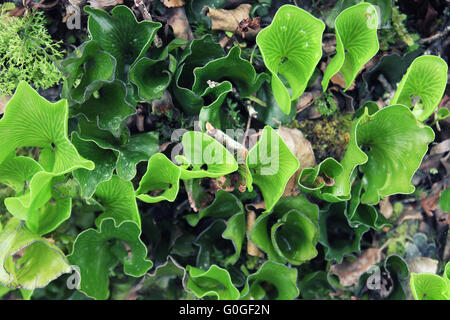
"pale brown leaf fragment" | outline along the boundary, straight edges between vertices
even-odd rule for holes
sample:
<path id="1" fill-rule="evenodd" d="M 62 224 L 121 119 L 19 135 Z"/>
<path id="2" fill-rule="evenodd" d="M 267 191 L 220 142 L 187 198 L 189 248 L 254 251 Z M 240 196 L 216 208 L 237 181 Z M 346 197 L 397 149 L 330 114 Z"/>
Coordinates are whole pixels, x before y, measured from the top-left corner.
<path id="1" fill-rule="evenodd" d="M 180 7 L 184 6 L 185 2 L 184 0 L 161 0 L 166 7 L 171 8 L 176 7 Z"/>
<path id="2" fill-rule="evenodd" d="M 387 219 L 391 218 L 391 217 L 393 213 L 393 207 L 389 200 L 389 197 L 385 197 L 387 198 L 381 200 L 380 203 L 380 211 L 385 218 Z"/>
<path id="3" fill-rule="evenodd" d="M 429 273 L 436 274 L 438 265 L 438 260 L 426 257 L 417 257 L 408 262 L 408 267 L 410 272 L 419 273 Z"/>
<path id="4" fill-rule="evenodd" d="M 265 205 L 265 201 L 259 203 L 246 206 L 247 212 L 247 235 L 253 226 L 257 217 L 256 218 L 256 213 L 254 209 L 266 209 Z M 254 243 L 249 240 L 247 242 L 247 254 L 253 256 L 258 256 L 262 258 L 263 254 Z"/>
<path id="5" fill-rule="evenodd" d="M 240 4 L 237 8 L 229 10 L 223 9 L 216 9 L 209 7 L 203 8 L 203 12 L 205 12 L 207 16 L 211 18 L 211 29 L 214 30 L 229 31 L 238 33 L 239 23 L 245 19 L 249 19 L 250 10 L 253 7 L 249 4 Z M 250 29 L 246 34 L 246 37 L 254 38 L 259 31 Z"/>
<path id="6" fill-rule="evenodd" d="M 439 143 L 434 146 L 433 147 L 430 152 L 430 155 L 441 154 L 445 153 L 449 151 L 450 151 L 450 139 L 447 139 Z"/>
<path id="7" fill-rule="evenodd" d="M 381 261 L 381 257 L 380 250 L 376 248 L 369 248 L 363 252 L 356 260 L 352 262 L 346 261 L 340 264 L 335 264 L 330 267 L 330 273 L 336 274 L 339 278 L 340 284 L 343 286 L 348 287 L 353 285 L 357 285 L 359 280 L 360 276 L 369 270 L 371 266 Z"/>
<path id="8" fill-rule="evenodd" d="M 175 37 L 190 41 L 194 39 L 193 33 L 189 24 L 184 7 L 174 7 L 167 10 L 169 16 L 168 23 L 172 29 Z"/>
<path id="9" fill-rule="evenodd" d="M 280 126 L 277 131 L 280 136 L 286 145 L 296 158 L 300 161 L 300 169 L 315 167 L 316 163 L 315 158 L 312 148 L 311 143 L 306 139 L 301 131 L 297 129 L 293 128 L 284 127 Z"/>
<path id="10" fill-rule="evenodd" d="M 312 148 L 311 143 L 306 139 L 301 131 L 297 129 L 293 128 L 289 128 L 280 126 L 277 131 L 281 138 L 292 153 L 295 157 L 299 160 L 300 164 L 299 170 L 290 178 L 286 186 L 283 196 L 294 196 L 298 194 L 297 181 L 298 176 L 301 170 L 305 168 L 310 168 L 315 166 L 316 162 L 314 154 Z"/>
<path id="11" fill-rule="evenodd" d="M 440 193 L 438 192 L 433 194 L 432 194 L 427 197 L 423 198 L 420 203 L 425 212 L 428 216 L 433 216 L 433 212 L 438 206 L 439 199 L 440 197 Z"/>
<path id="12" fill-rule="evenodd" d="M 298 100 L 296 107 L 297 113 L 302 111 L 307 108 L 313 105 L 314 101 L 320 96 L 321 92 L 321 90 L 315 90 L 311 92 L 305 92 Z"/>
<path id="13" fill-rule="evenodd" d="M 0 96 L 0 114 L 3 114 L 5 110 L 5 108 L 7 104 L 11 98 L 11 96 L 7 95 L 9 96 Z"/>
<path id="14" fill-rule="evenodd" d="M 88 0 L 89 4 L 92 8 L 101 9 L 112 7 L 117 6 L 115 5 L 123 4 L 123 0 Z"/>

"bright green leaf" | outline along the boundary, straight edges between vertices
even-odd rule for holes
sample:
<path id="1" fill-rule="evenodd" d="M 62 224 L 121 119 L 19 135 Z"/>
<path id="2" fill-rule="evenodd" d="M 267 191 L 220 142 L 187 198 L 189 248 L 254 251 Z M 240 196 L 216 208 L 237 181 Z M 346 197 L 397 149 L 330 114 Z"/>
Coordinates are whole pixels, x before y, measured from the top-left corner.
<path id="1" fill-rule="evenodd" d="M 299 161 L 291 152 L 277 133 L 271 127 L 266 126 L 257 144 L 250 149 L 246 158 L 247 180 L 247 187 L 249 191 L 253 191 L 253 183 L 259 186 L 265 202 L 267 211 L 270 211 L 283 194 L 287 183 L 290 178 L 299 169 Z"/>
<path id="2" fill-rule="evenodd" d="M 181 179 L 185 180 L 188 179 L 209 177 L 212 178 L 218 178 L 233 172 L 239 168 L 234 157 L 223 145 L 213 138 L 201 132 L 195 131 L 185 132 L 182 138 L 182 142 L 184 155 L 183 158 L 185 162 L 181 167 Z"/>
<path id="3" fill-rule="evenodd" d="M 188 276 L 186 284 L 186 288 L 194 293 L 199 298 L 203 298 L 209 296 L 214 297 L 218 300 L 237 300 L 239 297 L 239 291 L 234 286 L 231 280 L 231 278 L 227 270 L 214 265 L 213 265 L 206 271 L 191 266 L 187 266 L 186 269 Z"/>
<path id="4" fill-rule="evenodd" d="M 379 20 L 377 12 L 371 4 L 367 3 L 361 3 L 346 9 L 340 13 L 335 22 L 336 38 L 336 54 L 332 59 L 326 68 L 322 82 L 323 91 L 325 91 L 332 76 L 340 71 L 345 81 L 346 86 L 346 90 L 350 87 L 360 70 L 379 50 L 379 45 L 377 35 L 378 20 Z"/>
<path id="5" fill-rule="evenodd" d="M 20 156 L 15 156 L 15 152 L 11 152 L 3 162 L 0 166 L 0 183 L 6 184 L 12 188 L 17 192 L 23 192 L 25 187 L 29 185 L 31 178 L 38 172 L 44 169 L 33 159 L 28 157 Z"/>
<path id="6" fill-rule="evenodd" d="M 289 114 L 291 107 L 291 101 L 297 98 L 303 93 L 314 70 L 322 55 L 322 35 L 326 25 L 321 21 L 302 9 L 292 5 L 283 5 L 276 13 L 271 25 L 262 30 L 258 35 L 256 41 L 261 51 L 265 64 L 272 74 L 272 87 L 273 93 L 281 109 L 284 113 Z M 286 88 L 280 76 L 286 79 L 291 89 L 291 94 Z"/>
<path id="7" fill-rule="evenodd" d="M 331 193 L 331 188 L 334 183 L 334 179 L 342 173 L 343 168 L 339 162 L 332 158 L 327 158 L 313 168 L 306 168 L 301 171 L 298 178 L 298 183 L 302 192 L 311 193 L 315 196 L 328 202 L 338 202 L 343 200 L 336 197 Z"/>
<path id="8" fill-rule="evenodd" d="M 91 38 L 99 43 L 105 51 L 109 53 L 116 59 L 117 63 L 116 75 L 118 79 L 126 80 L 125 73 L 137 60 L 144 56 L 147 50 L 150 46 L 157 31 L 162 25 L 157 22 L 145 21 L 138 22 L 131 9 L 123 5 L 119 5 L 114 7 L 110 12 L 110 14 L 103 10 L 97 9 L 87 6 L 83 9 L 89 14 L 88 27 Z"/>
<path id="9" fill-rule="evenodd" d="M 135 222 L 129 221 L 125 221 L 118 225 L 115 223 L 114 219 L 108 218 L 101 221 L 99 230 L 90 229 L 86 230 L 79 234 L 73 246 L 72 254 L 67 257 L 71 263 L 79 268 L 81 274 L 80 291 L 91 297 L 101 300 L 109 297 L 109 273 L 120 261 L 124 266 L 124 270 L 125 274 L 135 277 L 140 277 L 146 273 L 152 266 L 152 262 L 146 259 L 147 253 L 146 247 L 140 239 L 141 230 Z M 121 241 L 125 242 L 131 248 L 131 258 L 128 258 L 128 253 Z"/>
<path id="10" fill-rule="evenodd" d="M 64 197 L 58 194 L 55 188 L 55 184 L 62 182 L 63 176 L 56 177 L 51 173 L 40 171 L 34 175 L 30 181 L 29 189 L 24 194 L 17 197 L 10 198 L 6 198 L 4 202 L 7 209 L 14 216 L 25 221 L 28 228 L 34 233 L 40 235 L 46 234 L 56 229 L 59 225 L 70 217 L 72 201 L 71 197 Z"/>
<path id="11" fill-rule="evenodd" d="M 316 245 L 318 241 L 319 234 L 318 225 L 318 207 L 312 204 L 303 196 L 300 195 L 295 197 L 286 197 L 281 199 L 275 206 L 271 212 L 266 212 L 257 218 L 252 228 L 249 233 L 249 239 L 261 249 L 267 253 L 268 259 L 282 263 L 288 262 L 292 264 L 297 265 L 314 258 L 317 254 Z"/>
<path id="12" fill-rule="evenodd" d="M 437 275 L 433 274 L 421 273 L 422 274 L 411 273 L 410 283 L 411 289 L 413 295 L 416 300 L 450 300 L 450 291 L 448 288 L 449 284 L 447 280 Z"/>
<path id="13" fill-rule="evenodd" d="M 116 62 L 114 58 L 109 53 L 102 51 L 98 43 L 94 41 L 86 41 L 67 57 L 61 64 L 66 77 L 64 82 L 61 96 L 68 99 L 70 102 L 83 103 L 88 97 L 87 87 L 92 92 L 100 88 L 105 81 L 112 80 L 115 72 Z"/>
<path id="14" fill-rule="evenodd" d="M 89 121 L 96 122 L 100 129 L 109 131 L 116 137 L 120 137 L 120 130 L 124 122 L 131 115 L 137 111 L 125 100 L 126 94 L 126 88 L 124 82 L 117 80 L 111 82 L 105 83 L 99 88 L 95 88 L 95 92 L 93 92 L 91 87 L 86 88 L 86 94 L 89 98 L 81 104 L 73 106 L 71 113 L 74 115 L 80 114 L 85 116 Z"/>
<path id="15" fill-rule="evenodd" d="M 10 287 L 21 288 L 32 290 L 36 288 L 40 288 L 45 287 L 48 283 L 57 278 L 62 274 L 69 273 L 71 269 L 66 258 L 61 250 L 55 245 L 33 233 L 18 219 L 13 218 L 8 223 L 0 234 L 0 243 L 2 244 L 0 248 L 0 284 Z M 13 255 L 24 249 L 25 249 L 21 258 L 13 262 Z"/>
<path id="16" fill-rule="evenodd" d="M 354 121 L 351 131 L 350 141 L 341 164 L 344 172 L 334 178 L 334 184 L 324 190 L 337 199 L 346 200 L 350 199 L 351 185 L 351 177 L 356 167 L 363 173 L 364 191 L 361 197 L 361 204 L 377 204 L 381 197 L 399 193 L 408 194 L 414 191 L 414 187 L 411 183 L 412 176 L 418 168 L 428 148 L 428 144 L 435 138 L 432 129 L 418 122 L 412 113 L 407 107 L 400 105 L 393 105 L 382 109 L 372 115 L 368 115 L 368 110 L 358 119 Z"/>
<path id="17" fill-rule="evenodd" d="M 11 152 L 20 147 L 30 146 L 43 148 L 41 151 L 41 157 L 46 161 L 40 161 L 45 170 L 60 174 L 66 173 L 78 168 L 84 168 L 90 170 L 94 169 L 94 163 L 85 159 L 80 156 L 75 148 L 70 142 L 67 135 L 68 107 L 66 100 L 61 100 L 55 103 L 51 103 L 41 96 L 29 85 L 25 81 L 20 82 L 14 95 L 6 106 L 4 117 L 0 121 L 0 135 L 2 138 L 0 141 L 0 165 Z"/>
<path id="18" fill-rule="evenodd" d="M 97 189 L 93 195 L 97 202 L 101 204 L 104 209 L 103 213 L 95 221 L 97 227 L 99 227 L 102 221 L 108 218 L 113 218 L 116 223 L 119 224 L 126 221 L 131 221 L 136 223 L 140 228 L 141 221 L 135 197 L 133 185 L 130 181 L 124 181 L 114 174 L 111 179 L 98 185 Z"/>
<path id="19" fill-rule="evenodd" d="M 148 163 L 147 170 L 142 178 L 136 191 L 136 197 L 145 202 L 150 203 L 154 203 L 165 200 L 172 202 L 176 199 L 179 189 L 179 184 L 181 172 L 180 168 L 173 163 L 162 153 L 157 153 L 151 157 Z"/>
<path id="20" fill-rule="evenodd" d="M 361 204 L 360 197 L 363 185 L 362 181 L 358 181 L 352 188 L 352 195 L 347 207 L 346 214 L 349 223 L 351 227 L 357 227 L 360 225 L 364 225 L 372 228 L 378 230 L 386 226 L 388 227 L 392 227 L 392 224 L 381 214 L 374 207 L 369 205 Z"/>
<path id="21" fill-rule="evenodd" d="M 201 210 L 196 214 L 190 214 L 185 216 L 186 219 L 191 226 L 196 226 L 201 219 L 205 217 L 223 218 L 224 219 L 229 218 L 235 214 L 243 212 L 244 209 L 242 204 L 237 197 L 230 193 L 223 190 L 217 190 L 215 198 L 213 202 L 207 207 Z"/>
<path id="22" fill-rule="evenodd" d="M 397 88 L 395 95 L 390 104 L 402 104 L 413 109 L 413 114 L 421 121 L 425 121 L 435 110 L 438 106 L 441 100 L 445 90 L 447 82 L 447 73 L 448 67 L 446 62 L 438 56 L 427 55 L 418 57 L 414 60 L 403 77 Z"/>
<path id="23" fill-rule="evenodd" d="M 287 300 L 294 300 L 299 294 L 299 290 L 296 284 L 297 280 L 297 269 L 287 267 L 281 264 L 271 261 L 266 261 L 255 273 L 248 276 L 245 286 L 241 293 L 241 300 L 249 300 L 253 299 L 258 300 L 266 299 Z M 264 283 L 268 283 L 276 288 L 277 295 L 273 297 L 269 297 L 263 286 Z"/>

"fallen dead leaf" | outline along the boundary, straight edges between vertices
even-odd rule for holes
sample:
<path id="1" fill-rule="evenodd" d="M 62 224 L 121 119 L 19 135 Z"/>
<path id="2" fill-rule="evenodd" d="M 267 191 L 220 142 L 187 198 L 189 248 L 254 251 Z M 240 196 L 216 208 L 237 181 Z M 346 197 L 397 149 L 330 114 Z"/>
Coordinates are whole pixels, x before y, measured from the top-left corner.
<path id="1" fill-rule="evenodd" d="M 330 267 L 330 273 L 336 274 L 339 278 L 340 285 L 347 287 L 358 284 L 358 281 L 361 275 L 368 271 L 371 266 L 381 261 L 381 254 L 379 249 L 375 248 L 369 248 L 363 252 L 356 260 L 352 262 L 346 261 L 340 264 L 335 264 Z"/>
<path id="2" fill-rule="evenodd" d="M 280 126 L 277 131 L 280 136 L 286 145 L 293 154 L 300 162 L 300 169 L 308 168 L 313 167 L 316 165 L 315 157 L 312 148 L 311 143 L 306 139 L 301 131 L 297 129 Z"/>
<path id="3" fill-rule="evenodd" d="M 450 139 L 447 139 L 443 141 L 432 147 L 431 152 L 430 150 L 430 155 L 441 154 L 445 153 L 449 151 L 450 151 Z"/>
<path id="4" fill-rule="evenodd" d="M 81 6 L 87 1 L 85 0 L 69 0 L 70 3 L 74 6 Z"/>
<path id="5" fill-rule="evenodd" d="M 311 143 L 306 139 L 301 131 L 297 129 L 293 128 L 289 128 L 280 126 L 277 131 L 280 136 L 286 145 L 293 154 L 300 162 L 300 167 L 298 171 L 290 178 L 286 186 L 283 196 L 294 196 L 298 194 L 297 179 L 299 174 L 302 169 L 307 168 L 314 167 L 316 164 L 314 153 L 312 149 Z"/>
<path id="6" fill-rule="evenodd" d="M 184 6 L 185 2 L 184 0 L 161 0 L 165 6 L 169 8 L 178 7 Z"/>
<path id="7" fill-rule="evenodd" d="M 417 257 L 408 262 L 408 267 L 410 271 L 410 272 L 419 273 L 429 273 L 436 274 L 437 270 L 438 262 L 439 261 L 434 259 L 426 257 Z"/>
<path id="8" fill-rule="evenodd" d="M 399 225 L 403 223 L 407 220 L 422 220 L 422 213 L 419 211 L 415 210 L 412 206 L 408 206 L 407 208 L 406 206 L 401 217 L 396 223 L 396 225 Z"/>
<path id="9" fill-rule="evenodd" d="M 330 80 L 333 84 L 337 85 L 342 88 L 345 89 L 346 87 L 346 83 L 341 73 L 339 72 L 333 76 Z M 354 82 L 350 85 L 349 90 L 353 90 L 355 87 L 355 82 Z"/>
<path id="10" fill-rule="evenodd" d="M 389 200 L 389 197 L 385 197 L 387 198 L 381 200 L 380 203 L 380 211 L 382 214 L 386 219 L 390 219 L 392 217 L 393 211 L 393 207 Z"/>
<path id="11" fill-rule="evenodd" d="M 166 142 L 161 145 L 160 146 L 158 150 L 158 152 L 162 153 L 163 152 L 167 149 L 169 145 L 173 143 L 172 141 L 167 141 L 169 142 Z"/>
<path id="12" fill-rule="evenodd" d="M 5 110 L 5 108 L 7 104 L 11 98 L 11 96 L 7 95 L 9 96 L 0 96 L 0 114 L 3 114 Z"/>
<path id="13" fill-rule="evenodd" d="M 321 90 L 315 90 L 311 92 L 305 92 L 298 100 L 296 107 L 297 113 L 302 111 L 307 108 L 313 105 L 314 100 L 320 96 L 321 92 Z"/>
<path id="14" fill-rule="evenodd" d="M 123 4 L 123 0 L 88 0 L 89 4 L 92 8 L 101 9 L 112 7 L 121 4 Z"/>
<path id="15" fill-rule="evenodd" d="M 239 23 L 245 19 L 249 19 L 250 10 L 253 7 L 249 4 L 240 4 L 237 8 L 229 10 L 225 9 L 216 9 L 209 7 L 204 7 L 203 11 L 207 16 L 211 18 L 211 29 L 213 30 L 230 31 L 239 34 L 238 29 Z M 254 38 L 261 28 L 255 30 L 249 29 L 249 31 L 245 33 L 246 37 Z"/>
<path id="16" fill-rule="evenodd" d="M 440 191 L 430 195 L 427 197 L 422 199 L 420 203 L 425 212 L 428 216 L 433 216 L 433 212 L 438 206 L 438 204 L 440 196 Z"/>
<path id="17" fill-rule="evenodd" d="M 189 24 L 184 7 L 175 7 L 168 9 L 168 14 L 169 18 L 167 22 L 173 30 L 173 32 L 176 38 L 180 38 L 189 41 L 194 39 L 193 33 Z"/>
<path id="18" fill-rule="evenodd" d="M 260 209 L 264 210 L 266 209 L 265 202 L 263 201 L 256 204 L 247 205 L 245 206 L 247 211 L 247 236 L 251 229 L 257 217 L 256 214 L 256 210 Z M 247 251 L 248 255 L 261 257 L 264 255 L 263 254 L 254 243 L 249 240 L 247 242 Z"/>

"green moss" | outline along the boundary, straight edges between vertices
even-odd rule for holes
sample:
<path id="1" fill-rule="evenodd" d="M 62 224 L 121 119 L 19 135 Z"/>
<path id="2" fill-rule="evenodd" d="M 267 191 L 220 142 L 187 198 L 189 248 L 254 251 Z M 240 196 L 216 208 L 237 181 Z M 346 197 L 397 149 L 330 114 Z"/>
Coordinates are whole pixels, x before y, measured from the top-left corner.
<path id="1" fill-rule="evenodd" d="M 390 230 L 387 234 L 388 239 L 393 239 L 387 246 L 387 255 L 396 254 L 402 256 L 405 254 L 405 248 L 407 241 L 412 239 L 412 235 L 416 233 L 419 227 L 419 223 L 415 220 L 407 220 L 398 226 L 394 229 Z"/>
<path id="2" fill-rule="evenodd" d="M 317 104 L 317 109 L 321 114 L 325 116 L 329 116 L 335 113 L 337 109 L 337 104 L 332 95 L 333 94 L 327 93 L 323 93 L 315 102 L 316 106 Z"/>
<path id="3" fill-rule="evenodd" d="M 321 161 L 328 157 L 332 157 L 340 161 L 345 153 L 347 145 L 350 140 L 350 131 L 352 123 L 351 115 L 349 114 L 344 115 L 336 113 L 331 117 L 326 117 L 316 120 L 306 120 L 300 121 L 294 120 L 291 127 L 300 129 L 305 136 L 311 143 L 317 162 Z"/>
<path id="4" fill-rule="evenodd" d="M 53 62 L 63 57 L 63 52 L 60 47 L 60 43 L 53 41 L 46 28 L 45 23 L 45 17 L 43 13 L 36 11 L 24 17 L 11 17 L 5 13 L 0 15 L 0 96 L 8 95 L 12 94 L 20 81 L 24 80 L 32 84 L 36 89 L 45 89 L 51 87 L 59 82 L 62 76 L 55 64 Z"/>

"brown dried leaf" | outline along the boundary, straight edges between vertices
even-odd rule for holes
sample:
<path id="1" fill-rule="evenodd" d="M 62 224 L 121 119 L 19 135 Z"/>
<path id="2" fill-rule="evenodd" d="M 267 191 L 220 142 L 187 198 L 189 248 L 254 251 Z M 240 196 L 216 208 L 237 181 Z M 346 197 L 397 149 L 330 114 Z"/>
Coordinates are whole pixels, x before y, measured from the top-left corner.
<path id="1" fill-rule="evenodd" d="M 11 98 L 11 96 L 0 96 L 0 115 L 4 113 L 5 108 L 7 104 Z"/>
<path id="2" fill-rule="evenodd" d="M 180 7 L 184 6 L 185 2 L 184 0 L 161 0 L 166 7 L 171 8 L 176 7 Z"/>
<path id="3" fill-rule="evenodd" d="M 346 84 L 344 79 L 341 73 L 339 72 L 336 74 L 330 79 L 333 84 L 337 85 L 342 88 L 344 89 L 346 88 Z M 350 85 L 349 90 L 353 90 L 355 87 L 355 82 L 354 82 Z"/>
<path id="4" fill-rule="evenodd" d="M 193 33 L 189 24 L 184 7 L 175 7 L 168 10 L 169 18 L 167 22 L 173 30 L 175 37 L 190 41 L 194 39 Z"/>
<path id="5" fill-rule="evenodd" d="M 321 90 L 315 90 L 311 92 L 305 92 L 298 100 L 296 107 L 297 113 L 302 111 L 307 108 L 313 105 L 314 100 L 320 96 L 321 92 Z"/>
<path id="6" fill-rule="evenodd" d="M 369 248 L 363 252 L 356 260 L 352 262 L 346 261 L 340 264 L 335 264 L 330 267 L 330 273 L 336 274 L 339 278 L 340 284 L 346 287 L 358 284 L 359 277 L 363 274 L 368 271 L 371 266 L 379 262 L 381 258 L 380 250 L 376 248 Z"/>
<path id="7" fill-rule="evenodd" d="M 256 213 L 253 209 L 261 209 L 265 210 L 266 209 L 265 202 L 263 201 L 256 204 L 246 205 L 247 215 L 247 236 L 251 229 L 257 217 L 256 218 Z M 257 256 L 261 257 L 264 255 L 258 248 L 255 244 L 248 239 L 247 244 L 247 254 L 253 256 Z"/>
<path id="8" fill-rule="evenodd" d="M 280 136 L 286 145 L 293 154 L 300 162 L 300 167 L 298 171 L 290 178 L 286 186 L 283 196 L 296 196 L 299 192 L 297 186 L 297 179 L 299 174 L 302 169 L 314 167 L 316 164 L 314 153 L 312 149 L 311 143 L 306 139 L 301 131 L 297 129 L 293 128 L 289 128 L 280 126 L 277 131 Z"/>
<path id="9" fill-rule="evenodd" d="M 123 0 L 90 0 L 88 1 L 90 6 L 97 9 L 101 9 L 113 7 L 120 4 L 123 4 Z"/>
<path id="10" fill-rule="evenodd" d="M 300 169 L 315 167 L 316 163 L 315 158 L 312 148 L 311 143 L 306 139 L 301 131 L 297 129 L 293 128 L 289 128 L 280 126 L 277 131 L 280 136 L 286 145 L 293 154 L 300 162 Z"/>
<path id="11" fill-rule="evenodd" d="M 434 146 L 433 147 L 430 152 L 430 155 L 441 154 L 445 153 L 449 151 L 450 151 L 450 138 L 441 142 Z"/>
<path id="12" fill-rule="evenodd" d="M 420 203 L 425 212 L 428 216 L 433 216 L 433 211 L 438 207 L 439 197 L 440 199 L 440 194 L 438 191 L 437 193 L 429 195 L 428 197 L 422 199 Z"/>
<path id="13" fill-rule="evenodd" d="M 390 219 L 392 217 L 393 211 L 393 207 L 389 200 L 389 197 L 385 197 L 387 198 L 381 200 L 380 203 L 380 211 L 382 214 L 386 219 Z"/>
<path id="14" fill-rule="evenodd" d="M 84 4 L 86 0 L 69 0 L 69 1 L 73 6 L 77 6 L 79 7 L 83 5 Z"/>
<path id="15" fill-rule="evenodd" d="M 207 16 L 211 18 L 211 29 L 216 30 L 236 32 L 238 31 L 239 23 L 243 20 L 249 18 L 250 11 L 252 7 L 250 4 L 240 4 L 237 8 L 229 10 L 223 9 L 216 9 L 209 7 L 205 7 L 204 10 Z M 246 34 L 246 36 L 255 37 L 259 30 L 250 30 Z"/>
<path id="16" fill-rule="evenodd" d="M 419 273 L 429 273 L 436 274 L 437 270 L 438 262 L 438 260 L 433 259 L 426 257 L 417 257 L 408 262 L 408 267 L 410 272 Z"/>

